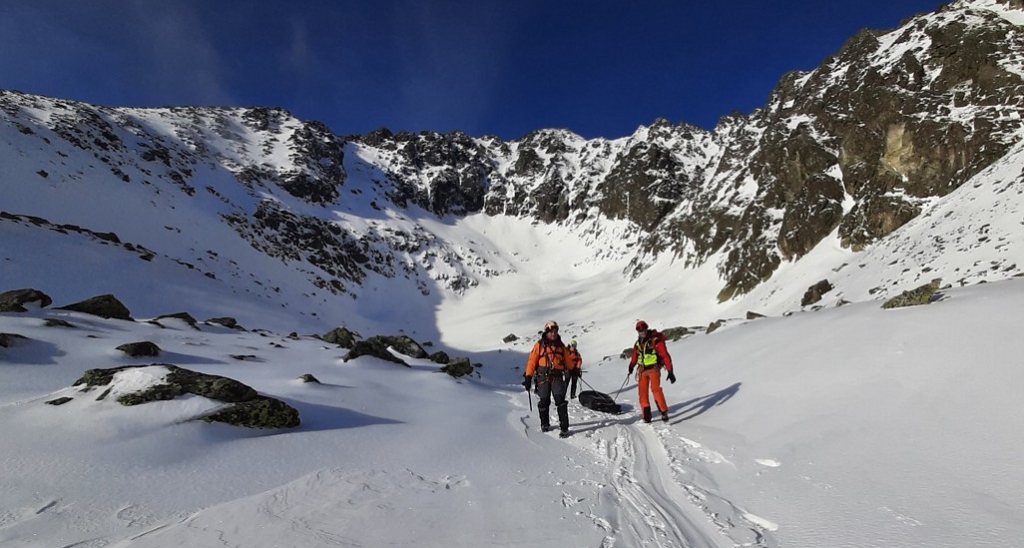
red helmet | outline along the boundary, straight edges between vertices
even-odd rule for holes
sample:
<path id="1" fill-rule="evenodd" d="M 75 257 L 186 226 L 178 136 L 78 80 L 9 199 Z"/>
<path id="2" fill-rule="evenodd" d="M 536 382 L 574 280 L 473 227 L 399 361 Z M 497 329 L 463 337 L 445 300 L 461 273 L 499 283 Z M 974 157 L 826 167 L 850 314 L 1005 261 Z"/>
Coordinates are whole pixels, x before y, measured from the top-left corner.
<path id="1" fill-rule="evenodd" d="M 648 325 L 645 321 L 641 320 L 640 320 L 636 322 L 636 327 L 635 325 L 637 331 L 645 331 L 649 329 Z"/>

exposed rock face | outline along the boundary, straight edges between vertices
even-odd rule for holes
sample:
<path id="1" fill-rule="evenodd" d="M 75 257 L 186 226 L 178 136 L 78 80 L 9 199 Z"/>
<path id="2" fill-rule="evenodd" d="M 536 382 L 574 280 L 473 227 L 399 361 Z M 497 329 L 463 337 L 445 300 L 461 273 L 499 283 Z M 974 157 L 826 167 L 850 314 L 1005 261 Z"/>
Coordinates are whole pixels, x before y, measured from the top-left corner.
<path id="1" fill-rule="evenodd" d="M 431 132 L 423 132 L 417 135 L 403 131 L 393 136 L 385 130 L 371 135 L 371 141 L 377 143 L 382 149 L 394 151 L 399 161 L 393 165 L 402 167 L 388 172 L 389 177 L 396 183 L 394 190 L 389 193 L 392 202 L 402 208 L 411 203 L 439 215 L 450 213 L 463 214 L 480 211 L 483 206 L 487 179 L 492 169 L 486 149 L 478 142 L 462 132 L 452 132 L 444 135 Z M 429 176 L 424 176 L 424 170 L 429 170 Z"/>
<path id="2" fill-rule="evenodd" d="M 325 342 L 336 344 L 344 348 L 352 349 L 358 337 L 356 334 L 344 327 L 338 327 L 326 333 L 322 337 Z"/>
<path id="3" fill-rule="evenodd" d="M 154 401 L 170 400 L 186 394 L 193 394 L 231 404 L 212 413 L 195 418 L 208 422 L 223 422 L 234 425 L 255 428 L 292 428 L 300 425 L 300 418 L 297 410 L 277 399 L 259 394 L 249 386 L 230 378 L 196 372 L 169 364 L 151 364 L 166 368 L 169 372 L 164 382 L 139 391 L 122 394 L 116 400 L 123 405 L 132 406 Z M 72 386 L 82 386 L 86 390 L 110 385 L 118 373 L 129 369 L 148 366 L 126 366 L 106 369 L 89 369 Z M 109 389 L 101 393 L 98 399 L 106 398 Z"/>
<path id="4" fill-rule="evenodd" d="M 162 325 L 159 320 L 166 319 L 176 319 L 184 322 L 194 329 L 198 329 L 198 322 L 192 315 L 187 312 L 178 312 L 180 313 L 165 314 L 159 315 L 152 321 L 158 325 Z"/>
<path id="5" fill-rule="evenodd" d="M 22 335 L 14 333 L 4 333 L 0 332 L 0 347 L 4 348 L 8 348 L 14 345 L 16 341 L 24 341 L 28 339 Z"/>
<path id="6" fill-rule="evenodd" d="M 821 301 L 824 295 L 833 289 L 833 285 L 827 280 L 821 280 L 807 289 L 801 301 L 801 306 L 807 306 Z"/>
<path id="7" fill-rule="evenodd" d="M 695 333 L 695 331 L 683 326 L 664 328 L 661 332 L 668 341 L 676 341 L 688 335 Z"/>
<path id="8" fill-rule="evenodd" d="M 132 320 L 129 309 L 115 297 L 111 294 L 104 294 L 57 308 L 63 310 L 68 310 L 80 312 L 97 316 L 109 319 Z"/>
<path id="9" fill-rule="evenodd" d="M 205 416 L 201 420 L 208 422 L 222 422 L 233 425 L 251 428 L 294 428 L 300 426 L 300 417 L 298 411 L 282 401 L 275 398 L 259 396 L 253 399 L 238 403 L 218 412 Z"/>
<path id="10" fill-rule="evenodd" d="M 936 279 L 928 283 L 911 290 L 904 291 L 899 295 L 888 300 L 882 305 L 882 309 L 888 309 L 929 304 L 941 296 L 937 292 L 942 280 Z"/>
<path id="11" fill-rule="evenodd" d="M 210 324 L 214 324 L 221 325 L 230 329 L 237 329 L 242 330 L 241 326 L 239 326 L 236 319 L 231 317 L 216 317 L 205 320 L 205 323 Z"/>
<path id="12" fill-rule="evenodd" d="M 843 245 L 857 250 L 876 242 L 918 215 L 922 200 L 947 194 L 1002 156 L 1013 142 L 1021 108 L 1023 41 L 1008 20 L 986 9 L 975 9 L 970 2 L 954 2 L 936 13 L 912 19 L 891 33 L 863 30 L 813 72 L 787 74 L 772 93 L 768 105 L 743 120 L 744 132 L 759 134 L 758 139 L 725 141 L 726 156 L 749 157 L 747 165 L 725 179 L 739 185 L 745 176 L 756 181 L 755 197 L 740 212 L 740 237 L 724 243 L 730 254 L 720 269 L 728 281 L 722 297 L 749 290 L 772 273 L 781 260 L 797 260 L 837 228 Z"/>
<path id="13" fill-rule="evenodd" d="M 130 394 L 119 401 L 126 405 L 132 405 L 152 400 L 169 399 L 188 393 L 194 394 L 229 403 L 246 401 L 257 396 L 256 391 L 244 384 L 229 378 L 199 373 L 169 364 L 153 364 L 170 370 L 165 383 L 144 394 Z M 72 386 L 82 385 L 92 387 L 109 385 L 117 373 L 125 370 L 144 366 L 123 366 L 104 369 L 88 369 Z"/>
<path id="14" fill-rule="evenodd" d="M 998 114 L 1002 107 L 1020 106 L 1013 96 L 1023 88 L 1021 76 L 1007 70 L 1011 65 L 999 59 L 1020 63 L 1018 46 L 1003 39 L 1013 25 L 992 12 L 970 8 L 963 2 L 948 6 L 933 16 L 913 20 L 888 36 L 865 30 L 849 40 L 842 49 L 809 75 L 794 75 L 783 81 L 772 100 L 774 121 L 792 120 L 795 114 L 811 118 L 805 130 L 787 136 L 773 131 L 769 149 L 779 158 L 787 147 L 794 152 L 796 177 L 780 177 L 777 189 L 799 192 L 829 172 L 837 175 L 855 202 L 850 214 L 841 219 L 840 233 L 846 246 L 862 247 L 891 232 L 917 214 L 917 199 L 945 195 L 1006 152 L 1015 124 Z M 842 193 L 829 190 L 813 193 L 829 199 L 842 199 Z M 821 222 L 816 234 L 829 232 L 835 227 Z M 976 111 L 964 118 L 963 107 Z M 776 167 L 773 172 L 787 175 Z"/>
<path id="15" fill-rule="evenodd" d="M 474 370 L 468 358 L 462 357 L 452 360 L 439 369 L 443 372 L 457 378 L 473 373 Z"/>
<path id="16" fill-rule="evenodd" d="M 154 357 L 159 356 L 161 351 L 158 345 L 149 341 L 141 341 L 139 342 L 128 343 L 117 346 L 116 349 L 123 352 L 131 357 Z"/>
<path id="17" fill-rule="evenodd" d="M 26 304 L 33 303 L 41 308 L 49 307 L 52 303 L 52 299 L 43 292 L 29 288 L 25 288 L 7 291 L 0 293 L 0 312 L 27 312 Z"/>
<path id="18" fill-rule="evenodd" d="M 0 91 L 0 123 L 14 126 L 17 151 L 80 149 L 98 161 L 97 172 L 122 184 L 143 185 L 210 204 L 245 244 L 307 273 L 314 287 L 343 295 L 372 275 L 409 278 L 425 296 L 436 286 L 459 293 L 473 287 L 483 277 L 502 274 L 473 250 L 451 247 L 420 224 L 374 219 L 345 220 L 346 207 L 353 202 L 376 211 L 413 211 L 417 207 L 437 216 L 472 214 L 510 215 L 595 229 L 607 218 L 631 221 L 628 275 L 635 277 L 666 253 L 683 269 L 712 261 L 721 278 L 720 301 L 748 292 L 771 277 L 784 262 L 799 260 L 828 237 L 855 251 L 869 247 L 918 216 L 931 199 L 944 196 L 1002 157 L 1017 141 L 1024 104 L 1024 33 L 1014 21 L 1023 15 L 1019 0 L 996 2 L 957 0 L 932 13 L 910 18 L 892 31 L 861 30 L 813 71 L 785 74 L 762 109 L 723 117 L 713 131 L 659 119 L 624 138 L 587 140 L 566 130 L 540 129 L 513 141 L 451 133 L 375 131 L 365 135 L 338 137 L 318 122 L 298 120 L 282 109 L 116 109 Z M 117 235 L 75 227 L 78 233 L 135 251 L 147 261 L 156 253 L 121 241 Z M 51 164 L 26 175 L 53 184 L 75 180 L 78 175 Z M 63 230 L 73 229 L 13 212 L 0 212 L 0 220 Z M 217 186 L 228 175 L 240 188 Z"/>
<path id="19" fill-rule="evenodd" d="M 417 359 L 427 358 L 428 354 L 419 344 L 408 336 L 402 335 L 398 336 L 374 336 L 362 341 L 356 341 L 343 360 L 348 361 L 364 355 L 370 355 L 378 358 L 408 366 L 405 362 L 390 352 L 389 348 L 393 348 L 399 353 Z"/>
<path id="20" fill-rule="evenodd" d="M 433 362 L 441 364 L 447 364 L 452 361 L 450 357 L 446 352 L 442 351 L 438 351 L 430 354 L 429 359 Z"/>

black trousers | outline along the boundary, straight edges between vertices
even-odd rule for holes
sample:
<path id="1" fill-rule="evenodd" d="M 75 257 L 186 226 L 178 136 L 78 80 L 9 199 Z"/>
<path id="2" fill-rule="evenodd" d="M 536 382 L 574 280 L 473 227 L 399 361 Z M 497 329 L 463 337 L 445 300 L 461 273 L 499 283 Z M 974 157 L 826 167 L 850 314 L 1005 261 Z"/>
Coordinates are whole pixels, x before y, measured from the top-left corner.
<path id="1" fill-rule="evenodd" d="M 550 426 L 549 410 L 552 397 L 554 398 L 559 422 L 560 430 L 569 430 L 566 394 L 568 383 L 562 371 L 551 371 L 544 374 L 539 373 L 537 377 L 536 392 L 539 398 L 538 405 L 538 412 L 542 428 Z"/>

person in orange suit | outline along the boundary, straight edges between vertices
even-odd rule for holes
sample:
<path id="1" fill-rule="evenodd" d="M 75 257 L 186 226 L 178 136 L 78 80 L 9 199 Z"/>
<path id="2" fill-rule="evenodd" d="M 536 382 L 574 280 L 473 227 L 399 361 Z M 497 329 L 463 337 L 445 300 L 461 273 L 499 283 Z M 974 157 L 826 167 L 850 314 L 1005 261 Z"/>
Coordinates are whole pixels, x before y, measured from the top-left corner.
<path id="1" fill-rule="evenodd" d="M 582 375 L 582 358 L 577 348 L 577 341 L 573 338 L 567 346 L 573 362 L 569 370 L 570 372 L 570 399 L 574 399 L 576 395 L 578 381 Z"/>
<path id="2" fill-rule="evenodd" d="M 651 410 L 648 391 L 653 394 L 655 402 L 662 416 L 663 421 L 669 421 L 668 408 L 661 385 L 661 372 L 663 368 L 668 372 L 667 378 L 671 384 L 676 382 L 671 357 L 666 348 L 664 335 L 658 331 L 650 328 L 645 321 L 641 320 L 636 323 L 637 340 L 633 347 L 628 370 L 631 376 L 638 365 L 641 367 L 637 374 L 639 393 L 639 402 L 642 409 L 644 422 L 651 423 Z"/>
<path id="3" fill-rule="evenodd" d="M 549 415 L 550 401 L 554 397 L 560 428 L 560 438 L 569 436 L 568 403 L 565 398 L 568 380 L 578 366 L 560 337 L 558 324 L 554 321 L 547 321 L 541 339 L 535 343 L 528 358 L 523 385 L 528 392 L 536 380 L 535 389 L 539 397 L 538 410 L 542 432 L 551 430 Z"/>

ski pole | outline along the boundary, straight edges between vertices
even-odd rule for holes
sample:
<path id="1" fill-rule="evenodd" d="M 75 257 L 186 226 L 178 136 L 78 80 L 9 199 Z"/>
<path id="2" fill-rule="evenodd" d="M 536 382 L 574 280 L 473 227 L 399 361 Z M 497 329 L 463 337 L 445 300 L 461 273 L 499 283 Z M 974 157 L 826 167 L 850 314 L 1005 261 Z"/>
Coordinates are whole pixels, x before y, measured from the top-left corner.
<path id="1" fill-rule="evenodd" d="M 529 389 L 527 389 L 529 402 L 529 408 L 532 413 L 532 391 Z"/>

